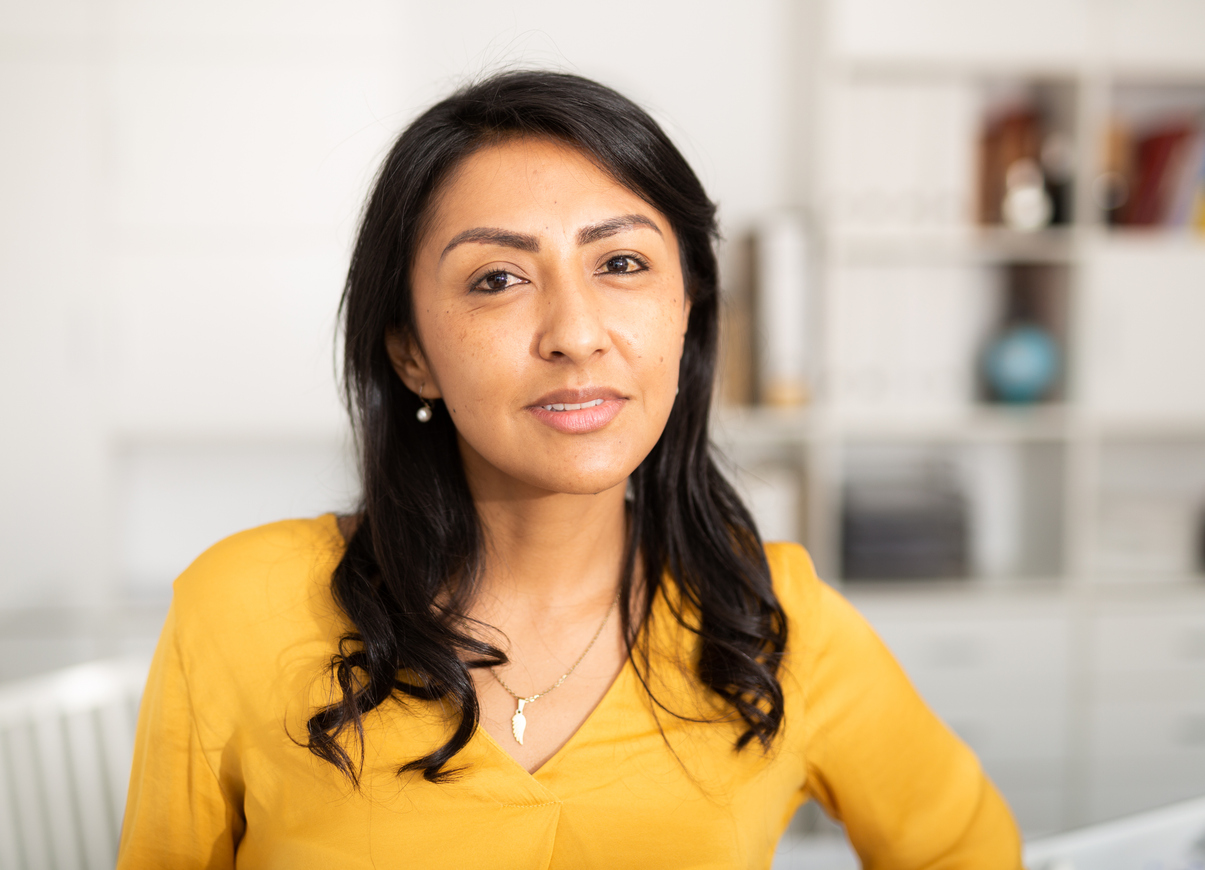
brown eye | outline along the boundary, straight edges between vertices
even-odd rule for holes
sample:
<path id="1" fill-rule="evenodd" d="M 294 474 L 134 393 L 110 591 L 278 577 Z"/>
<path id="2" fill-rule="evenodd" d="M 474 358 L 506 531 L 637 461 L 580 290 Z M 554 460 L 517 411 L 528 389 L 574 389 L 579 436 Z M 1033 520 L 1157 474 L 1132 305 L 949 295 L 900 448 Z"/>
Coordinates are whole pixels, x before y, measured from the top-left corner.
<path id="1" fill-rule="evenodd" d="M 509 272 L 499 270 L 487 273 L 475 282 L 472 289 L 479 292 L 494 293 L 502 291 L 517 284 L 526 282 Z"/>
<path id="2" fill-rule="evenodd" d="M 618 255 L 607 260 L 604 264 L 604 271 L 608 273 L 624 273 L 640 271 L 646 268 L 645 264 L 633 255 Z"/>

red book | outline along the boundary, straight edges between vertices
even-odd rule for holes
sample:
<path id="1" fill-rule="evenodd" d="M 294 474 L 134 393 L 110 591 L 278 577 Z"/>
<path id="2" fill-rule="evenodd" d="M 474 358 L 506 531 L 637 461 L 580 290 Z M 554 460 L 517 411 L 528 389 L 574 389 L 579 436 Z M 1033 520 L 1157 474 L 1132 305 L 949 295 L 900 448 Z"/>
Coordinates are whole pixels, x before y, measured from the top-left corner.
<path id="1" fill-rule="evenodd" d="M 1191 224 L 1205 166 L 1205 126 L 1199 126 L 1180 145 L 1173 156 L 1164 180 L 1165 191 L 1164 212 L 1161 223 L 1174 227 L 1183 227 Z"/>
<path id="2" fill-rule="evenodd" d="M 1124 224 L 1145 226 L 1158 225 L 1166 213 L 1168 194 L 1165 179 L 1176 154 L 1192 135 L 1193 128 L 1185 124 L 1180 124 L 1165 128 L 1143 138 L 1137 146 L 1132 190 L 1121 220 Z"/>

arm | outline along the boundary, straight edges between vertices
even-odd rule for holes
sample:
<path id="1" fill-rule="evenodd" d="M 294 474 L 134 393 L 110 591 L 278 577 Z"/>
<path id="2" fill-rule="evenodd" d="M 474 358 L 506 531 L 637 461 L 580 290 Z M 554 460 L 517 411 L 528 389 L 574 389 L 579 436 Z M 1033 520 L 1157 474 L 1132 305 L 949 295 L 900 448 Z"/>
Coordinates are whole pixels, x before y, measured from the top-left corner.
<path id="1" fill-rule="evenodd" d="M 200 732 L 193 707 L 186 666 L 177 643 L 176 611 L 172 605 L 156 651 L 141 704 L 131 778 L 119 849 L 118 870 L 138 870 L 154 868 L 233 868 L 235 848 L 242 831 L 241 799 L 230 786 L 223 786 L 214 764 L 221 758 L 220 751 L 206 751 L 215 744 Z"/>
<path id="2" fill-rule="evenodd" d="M 927 707 L 887 648 L 864 619 L 844 598 L 818 580 L 804 551 L 794 548 L 787 554 L 789 583 L 783 605 L 801 616 L 795 623 L 799 647 L 790 662 L 805 691 L 804 726 L 808 780 L 804 788 L 831 816 L 843 822 L 851 842 L 868 870 L 893 870 L 973 868 L 977 870 L 1020 870 L 1020 837 L 1007 806 L 971 752 Z"/>

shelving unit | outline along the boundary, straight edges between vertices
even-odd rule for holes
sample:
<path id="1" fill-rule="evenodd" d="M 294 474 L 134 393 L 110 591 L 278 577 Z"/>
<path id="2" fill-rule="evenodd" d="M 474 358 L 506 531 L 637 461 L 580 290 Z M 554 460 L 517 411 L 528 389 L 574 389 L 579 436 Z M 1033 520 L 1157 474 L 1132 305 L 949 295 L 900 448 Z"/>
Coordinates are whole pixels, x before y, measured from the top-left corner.
<path id="1" fill-rule="evenodd" d="M 972 60 L 952 41 L 947 56 L 859 48 L 848 21 L 895 14 L 878 0 L 833 2 L 808 77 L 813 132 L 800 205 L 810 224 L 812 401 L 806 408 L 728 408 L 718 415 L 715 438 L 729 455 L 769 537 L 791 537 L 806 543 L 820 571 L 868 615 L 938 712 L 976 748 L 1030 834 L 1051 832 L 1205 792 L 1205 701 L 1205 618 L 1205 366 L 1205 232 L 1110 226 L 1097 183 L 1108 168 L 1107 131 L 1118 113 L 1148 124 L 1161 111 L 1205 101 L 1205 58 L 1170 69 L 1162 57 L 1117 59 L 1116 35 L 1126 12 L 1117 4 L 1096 4 L 1084 45 L 1034 58 L 1023 49 Z M 964 551 L 940 554 L 962 571 L 870 582 L 852 578 L 848 500 L 859 474 L 894 453 L 920 466 L 943 465 L 959 482 L 967 527 Z M 1025 96 L 1061 138 L 1069 185 L 1064 222 L 1027 232 L 978 222 L 977 144 L 989 116 Z M 982 352 L 1020 283 L 1027 283 L 1062 354 L 1062 374 L 1041 400 L 1022 407 L 991 401 L 978 370 Z M 939 16 L 958 16 L 948 2 L 909 3 L 910 14 Z M 1114 49 L 1091 42 L 1112 33 Z M 1022 3 L 1017 14 L 1042 15 Z"/>

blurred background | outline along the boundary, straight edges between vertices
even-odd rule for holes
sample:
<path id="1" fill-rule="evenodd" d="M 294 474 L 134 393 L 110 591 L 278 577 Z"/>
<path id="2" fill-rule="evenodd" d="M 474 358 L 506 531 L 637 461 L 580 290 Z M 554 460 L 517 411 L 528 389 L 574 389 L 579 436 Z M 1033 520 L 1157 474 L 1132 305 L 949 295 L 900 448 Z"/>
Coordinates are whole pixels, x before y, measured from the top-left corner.
<path id="1" fill-rule="evenodd" d="M 505 66 L 553 67 L 597 78 L 640 102 L 668 129 L 721 207 L 726 305 L 717 438 L 767 537 L 804 541 L 824 574 L 871 619 L 938 712 L 978 751 L 1029 835 L 1054 832 L 1205 793 L 1205 3 L 1194 0 L 773 0 L 608 3 L 261 0 L 2 0 L 0 25 L 0 680 L 18 679 L 96 658 L 151 651 L 177 574 L 214 540 L 257 523 L 348 508 L 356 497 L 344 414 L 337 399 L 335 313 L 358 210 L 383 151 L 414 114 L 470 77 Z"/>

